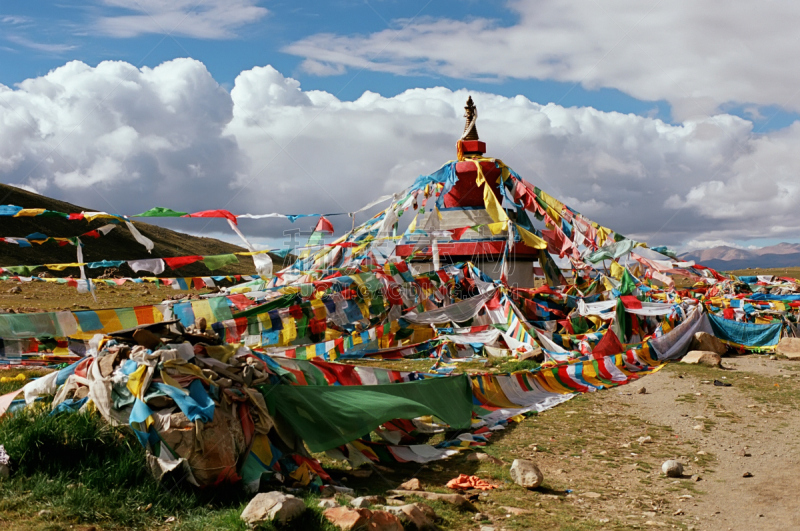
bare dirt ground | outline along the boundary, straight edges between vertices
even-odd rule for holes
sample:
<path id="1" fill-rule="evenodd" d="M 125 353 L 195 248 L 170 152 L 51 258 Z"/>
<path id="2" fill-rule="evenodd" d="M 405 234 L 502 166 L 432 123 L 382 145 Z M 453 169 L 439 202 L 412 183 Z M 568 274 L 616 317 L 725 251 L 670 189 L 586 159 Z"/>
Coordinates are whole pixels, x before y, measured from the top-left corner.
<path id="1" fill-rule="evenodd" d="M 698 529 L 767 530 L 800 529 L 800 506 L 797 501 L 800 479 L 798 475 L 800 420 L 797 416 L 799 365 L 790 361 L 772 360 L 762 354 L 726 359 L 723 364 L 730 370 L 708 369 L 675 364 L 642 380 L 647 394 L 634 394 L 624 387 L 611 392 L 611 402 L 633 406 L 637 416 L 650 422 L 670 427 L 675 437 L 691 443 L 701 451 L 716 458 L 709 467 L 694 466 L 685 472 L 701 476 L 696 488 L 703 493 L 690 498 L 680 498 L 681 521 Z M 731 383 L 731 387 L 713 386 L 713 379 Z M 692 465 L 698 455 L 694 454 L 683 463 Z"/>

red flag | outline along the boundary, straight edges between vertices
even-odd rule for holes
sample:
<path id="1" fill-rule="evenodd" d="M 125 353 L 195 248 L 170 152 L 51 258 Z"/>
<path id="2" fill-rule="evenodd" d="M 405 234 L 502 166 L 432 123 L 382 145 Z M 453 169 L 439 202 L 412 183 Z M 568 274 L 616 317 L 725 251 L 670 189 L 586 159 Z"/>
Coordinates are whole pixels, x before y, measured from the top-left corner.
<path id="1" fill-rule="evenodd" d="M 170 268 L 174 270 L 179 268 L 201 260 L 204 258 L 201 256 L 181 256 L 179 257 L 168 257 L 163 259 Z"/>
<path id="2" fill-rule="evenodd" d="M 612 355 L 618 354 L 624 351 L 624 348 L 614 332 L 610 330 L 608 330 L 596 345 L 592 351 L 592 356 L 596 359 Z"/>
<path id="3" fill-rule="evenodd" d="M 470 227 L 460 227 L 462 228 L 451 229 L 452 237 L 453 240 L 460 240 L 463 235 L 466 231 L 470 229 Z"/>
<path id="4" fill-rule="evenodd" d="M 334 234 L 334 229 L 332 223 L 328 219 L 323 216 L 321 216 L 314 230 L 316 232 L 322 232 L 330 234 Z"/>
<path id="5" fill-rule="evenodd" d="M 236 216 L 230 212 L 226 210 L 208 210 L 184 215 L 181 217 L 204 218 L 224 218 L 228 219 L 234 223 L 234 224 L 238 224 Z"/>

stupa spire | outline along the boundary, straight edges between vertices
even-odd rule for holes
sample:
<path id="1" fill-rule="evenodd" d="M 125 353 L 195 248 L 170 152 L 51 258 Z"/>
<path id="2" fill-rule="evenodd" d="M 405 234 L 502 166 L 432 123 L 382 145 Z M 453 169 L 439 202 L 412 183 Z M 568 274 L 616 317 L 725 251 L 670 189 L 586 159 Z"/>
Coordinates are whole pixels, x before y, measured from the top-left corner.
<path id="1" fill-rule="evenodd" d="M 478 113 L 470 94 L 466 103 L 464 116 L 466 120 L 464 131 L 460 140 L 479 140 L 479 137 L 476 124 Z"/>

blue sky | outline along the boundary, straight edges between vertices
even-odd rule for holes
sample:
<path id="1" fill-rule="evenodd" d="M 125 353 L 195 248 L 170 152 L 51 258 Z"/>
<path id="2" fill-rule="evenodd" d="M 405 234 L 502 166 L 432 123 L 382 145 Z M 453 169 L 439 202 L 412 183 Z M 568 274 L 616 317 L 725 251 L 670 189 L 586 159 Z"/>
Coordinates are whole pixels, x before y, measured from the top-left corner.
<path id="1" fill-rule="evenodd" d="M 187 18 L 173 24 L 152 23 L 157 32 L 121 37 L 97 32 L 96 23 L 99 18 L 138 14 L 146 18 L 148 11 L 122 8 L 99 1 L 77 3 L 47 0 L 32 2 L 13 0 L 4 3 L 0 16 L 3 37 L 0 42 L 0 83 L 11 86 L 27 78 L 40 76 L 70 60 L 78 60 L 94 65 L 105 60 L 122 60 L 137 66 L 155 66 L 176 57 L 191 57 L 201 60 L 220 84 L 230 88 L 239 73 L 254 66 L 272 65 L 280 71 L 299 80 L 305 90 L 325 90 L 342 99 L 355 99 L 367 90 L 390 97 L 410 88 L 443 86 L 452 89 L 466 88 L 490 92 L 510 97 L 520 94 L 539 103 L 556 103 L 563 106 L 590 106 L 599 110 L 638 114 L 671 121 L 670 104 L 664 100 L 641 100 L 612 87 L 587 89 L 578 82 L 566 82 L 549 79 L 515 79 L 511 71 L 504 80 L 484 82 L 431 73 L 403 76 L 361 69 L 334 76 L 311 75 L 299 68 L 303 58 L 284 52 L 283 48 L 301 38 L 321 33 L 362 35 L 402 26 L 409 21 L 443 18 L 463 20 L 487 17 L 501 26 L 513 26 L 520 17 L 501 2 L 439 0 L 373 1 L 346 0 L 295 2 L 258 2 L 253 4 L 266 10 L 250 22 L 237 23 L 228 36 L 207 38 L 184 34 Z M 767 132 L 783 128 L 794 122 L 800 115 L 777 106 L 730 102 L 723 107 L 726 112 L 753 121 L 756 132 Z M 138 2 L 119 2 L 135 6 Z"/>
<path id="2" fill-rule="evenodd" d="M 452 157 L 453 138 L 463 126 L 462 107 L 467 94 L 474 94 L 481 114 L 479 129 L 494 155 L 504 159 L 523 176 L 603 224 L 642 240 L 687 248 L 723 243 L 745 246 L 792 240 L 800 229 L 797 143 L 800 139 L 800 71 L 790 68 L 800 49 L 794 37 L 800 18 L 800 5 L 731 0 L 726 10 L 687 0 L 609 0 L 590 4 L 581 0 L 272 2 L 257 0 L 93 0 L 88 2 L 7 0 L 0 9 L 0 181 L 81 204 L 133 214 L 157 204 L 187 211 L 226 207 L 236 211 L 296 213 L 355 209 L 382 194 L 397 191 Z M 243 227 L 252 237 L 270 239 L 286 228 L 262 223 Z"/>

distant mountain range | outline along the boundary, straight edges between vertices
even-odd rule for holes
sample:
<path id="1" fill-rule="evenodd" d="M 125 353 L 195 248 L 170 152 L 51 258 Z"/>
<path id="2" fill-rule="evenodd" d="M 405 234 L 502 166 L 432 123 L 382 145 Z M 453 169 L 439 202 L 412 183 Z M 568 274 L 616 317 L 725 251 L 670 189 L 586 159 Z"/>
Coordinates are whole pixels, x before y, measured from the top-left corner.
<path id="1" fill-rule="evenodd" d="M 780 243 L 776 245 L 754 249 L 743 249 L 726 246 L 718 246 L 707 249 L 694 251 L 680 255 L 683 260 L 692 260 L 703 265 L 719 270 L 735 270 L 751 268 L 767 268 L 796 267 L 800 266 L 800 244 Z"/>

